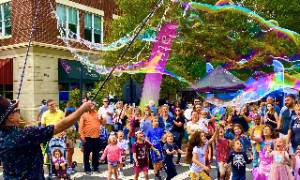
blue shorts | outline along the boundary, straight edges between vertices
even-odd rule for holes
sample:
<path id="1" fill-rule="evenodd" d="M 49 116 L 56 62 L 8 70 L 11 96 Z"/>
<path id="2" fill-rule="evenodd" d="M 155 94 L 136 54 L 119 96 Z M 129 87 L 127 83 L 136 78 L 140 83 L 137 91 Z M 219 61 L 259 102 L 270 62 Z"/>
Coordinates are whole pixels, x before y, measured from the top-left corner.
<path id="1" fill-rule="evenodd" d="M 114 168 L 118 167 L 119 161 L 112 161 L 114 162 L 108 161 L 108 165 L 110 165 Z"/>

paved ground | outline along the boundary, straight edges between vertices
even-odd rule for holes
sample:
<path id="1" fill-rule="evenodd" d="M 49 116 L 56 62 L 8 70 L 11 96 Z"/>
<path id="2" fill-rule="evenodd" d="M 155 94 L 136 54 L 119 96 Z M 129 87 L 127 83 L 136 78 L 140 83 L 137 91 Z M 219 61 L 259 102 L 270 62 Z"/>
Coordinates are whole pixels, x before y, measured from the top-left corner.
<path id="1" fill-rule="evenodd" d="M 100 165 L 100 173 L 94 173 L 90 176 L 86 175 L 83 171 L 82 158 L 82 154 L 79 149 L 75 149 L 74 160 L 78 161 L 77 173 L 73 174 L 70 179 L 85 180 L 91 180 L 95 179 L 100 180 L 106 180 L 107 178 L 107 165 Z M 177 171 L 178 175 L 173 179 L 175 180 L 186 180 L 190 179 L 188 175 L 189 173 L 189 165 L 184 163 L 180 165 L 176 166 Z M 119 179 L 125 180 L 129 180 L 133 179 L 133 168 L 131 164 L 129 164 L 125 166 L 124 171 L 124 176 L 126 177 L 122 177 Z M 212 169 L 210 174 L 212 178 L 213 179 L 217 179 L 216 167 L 212 165 Z M 247 180 L 253 179 L 251 177 L 251 167 L 247 168 Z M 149 170 L 150 179 L 153 180 L 154 178 L 154 174 L 153 170 Z M 0 180 L 3 180 L 2 171 L 0 168 Z M 163 178 L 166 178 L 166 175 L 164 171 L 161 174 Z M 46 172 L 45 176 L 48 176 L 48 173 Z M 140 177 L 139 179 L 145 179 L 141 177 Z M 216 163 L 212 164 L 215 165 L 215 164 Z"/>
<path id="2" fill-rule="evenodd" d="M 71 179 L 84 180 L 106 180 L 107 178 L 107 172 L 106 165 L 104 165 L 100 166 L 100 172 L 102 173 L 94 173 L 90 176 L 86 175 L 85 174 L 82 170 L 82 166 L 81 163 L 77 170 L 80 171 L 76 173 L 71 176 Z M 189 170 L 189 166 L 185 164 L 181 165 L 176 167 L 178 175 L 173 179 L 175 180 L 186 180 L 190 179 L 188 175 Z M 129 180 L 133 179 L 133 170 L 132 165 L 128 165 L 128 166 L 124 168 L 124 173 L 125 177 L 121 177 L 120 179 L 125 180 Z M 217 179 L 216 170 L 214 166 L 213 166 L 212 170 L 210 176 L 211 174 L 212 179 Z M 153 170 L 150 170 L 149 175 L 150 173 L 150 179 L 152 180 L 154 179 L 154 175 Z M 250 170 L 249 168 L 247 171 L 247 180 L 249 179 L 250 180 L 251 179 Z M 166 178 L 166 176 L 164 172 L 161 173 L 163 178 Z M 3 180 L 2 173 L 1 171 L 0 174 L 0 180 Z M 47 175 L 49 174 L 45 174 L 45 177 L 49 176 Z M 140 177 L 139 179 L 145 179 L 141 177 Z"/>
<path id="3" fill-rule="evenodd" d="M 105 180 L 107 176 L 106 166 L 101 166 L 101 172 L 102 172 L 103 169 L 103 173 L 99 173 L 95 173 L 90 176 L 85 175 L 83 172 L 76 173 L 76 174 L 72 176 L 72 179 L 84 180 L 95 179 Z M 189 165 L 185 164 L 183 164 L 176 167 L 178 175 L 173 179 L 176 180 L 186 180 L 190 179 L 188 175 L 189 173 Z M 124 174 L 126 176 L 120 179 L 129 180 L 133 179 L 133 170 L 132 165 L 128 165 L 125 169 Z M 217 179 L 216 169 L 214 165 L 212 168 L 211 174 L 212 179 Z M 247 180 L 249 179 L 250 180 L 251 178 L 251 169 L 248 169 L 247 172 Z M 154 174 L 153 170 L 150 170 L 149 175 L 150 173 L 150 179 L 154 179 Z M 160 173 L 162 174 L 163 179 L 167 178 L 165 172 Z M 141 177 L 140 177 L 139 179 L 145 179 Z"/>

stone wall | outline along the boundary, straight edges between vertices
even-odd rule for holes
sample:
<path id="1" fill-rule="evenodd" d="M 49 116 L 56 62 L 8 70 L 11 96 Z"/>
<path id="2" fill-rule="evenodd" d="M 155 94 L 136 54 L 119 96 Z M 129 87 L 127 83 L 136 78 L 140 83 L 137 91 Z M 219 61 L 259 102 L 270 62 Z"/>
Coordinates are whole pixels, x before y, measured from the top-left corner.
<path id="1" fill-rule="evenodd" d="M 42 99 L 54 99 L 58 103 L 59 98 L 58 79 L 58 58 L 72 59 L 72 55 L 68 51 L 59 49 L 55 49 L 47 47 L 34 46 L 34 47 L 30 49 L 29 55 L 27 61 L 23 83 L 21 90 L 20 99 L 20 106 L 22 118 L 29 120 L 34 120 L 36 117 L 38 108 Z M 25 59 L 26 48 L 17 48 L 19 49 L 8 50 L 0 54 L 0 59 L 9 58 L 13 58 L 13 64 L 14 68 L 13 75 L 14 97 L 15 99 L 17 96 L 17 94 L 20 83 L 20 79 Z"/>

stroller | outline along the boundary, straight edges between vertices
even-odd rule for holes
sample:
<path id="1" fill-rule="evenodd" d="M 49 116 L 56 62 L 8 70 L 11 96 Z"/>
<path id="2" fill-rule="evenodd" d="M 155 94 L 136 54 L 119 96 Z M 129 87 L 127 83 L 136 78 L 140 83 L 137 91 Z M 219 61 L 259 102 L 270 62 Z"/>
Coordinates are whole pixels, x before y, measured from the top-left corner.
<path id="1" fill-rule="evenodd" d="M 68 169 L 68 165 L 66 159 L 66 147 L 65 138 L 63 137 L 59 138 L 52 138 L 49 142 L 47 150 L 47 154 L 49 161 L 49 167 L 48 165 L 49 171 L 49 179 L 62 178 L 66 179 L 70 179 L 70 173 L 66 170 Z"/>

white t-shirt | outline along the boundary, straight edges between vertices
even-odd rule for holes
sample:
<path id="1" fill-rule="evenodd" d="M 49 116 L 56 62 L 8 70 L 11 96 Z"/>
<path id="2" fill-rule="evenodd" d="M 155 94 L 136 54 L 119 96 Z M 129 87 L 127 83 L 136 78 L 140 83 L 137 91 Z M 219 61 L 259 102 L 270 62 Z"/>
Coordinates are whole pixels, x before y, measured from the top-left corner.
<path id="1" fill-rule="evenodd" d="M 198 160 L 201 164 L 205 165 L 205 155 L 207 147 L 208 142 L 207 142 L 201 147 L 195 146 L 193 149 L 193 154 L 196 153 L 197 155 Z M 193 162 L 190 168 L 190 171 L 195 173 L 199 173 L 199 172 L 203 171 L 203 168 L 194 163 Z"/>
<path id="2" fill-rule="evenodd" d="M 201 130 L 200 127 L 200 126 L 199 122 L 195 123 L 191 121 L 190 120 L 187 124 L 187 128 L 192 132 L 197 132 L 195 131 Z"/>
<path id="3" fill-rule="evenodd" d="M 184 116 L 187 120 L 191 120 L 191 115 L 193 110 L 191 107 L 190 109 L 186 109 L 184 112 Z"/>
<path id="4" fill-rule="evenodd" d="M 107 124 L 113 124 L 112 116 L 108 115 L 107 112 L 108 112 L 112 114 L 114 113 L 113 107 L 109 106 L 106 108 L 104 106 L 100 107 L 100 108 L 98 112 L 98 115 L 105 119 Z"/>
<path id="5" fill-rule="evenodd" d="M 125 151 L 129 149 L 129 145 L 127 144 L 129 144 L 128 140 L 122 139 L 124 140 L 119 141 L 118 139 L 118 143 L 117 143 L 119 147 L 123 150 L 125 150 Z"/>

